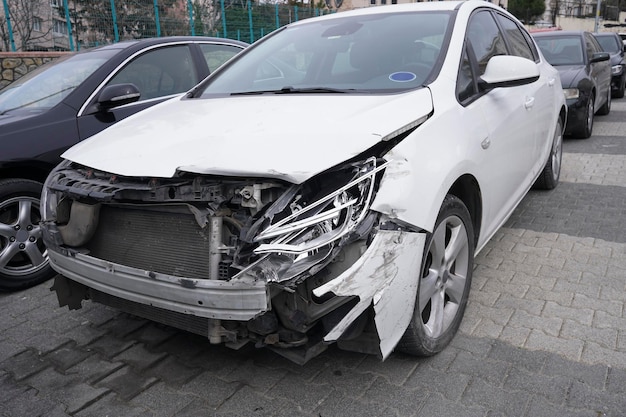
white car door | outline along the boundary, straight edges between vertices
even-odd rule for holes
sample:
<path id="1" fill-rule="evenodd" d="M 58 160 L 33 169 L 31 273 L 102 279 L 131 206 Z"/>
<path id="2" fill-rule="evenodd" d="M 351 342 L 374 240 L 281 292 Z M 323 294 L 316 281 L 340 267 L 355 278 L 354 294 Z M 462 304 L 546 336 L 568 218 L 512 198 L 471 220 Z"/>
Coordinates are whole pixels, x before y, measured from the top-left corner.
<path id="1" fill-rule="evenodd" d="M 476 102 L 479 106 L 486 124 L 487 136 L 480 144 L 486 153 L 482 167 L 483 181 L 479 181 L 483 186 L 485 232 L 488 236 L 503 223 L 527 191 L 534 176 L 533 172 L 537 157 L 536 142 L 538 127 L 536 120 L 536 88 L 532 84 L 505 88 L 496 88 L 486 92 L 478 91 Z M 471 62 L 472 53 L 475 58 L 473 75 L 478 78 L 484 73 L 489 59 L 494 56 L 508 54 L 507 47 L 501 32 L 491 12 L 484 10 L 476 13 L 471 17 L 468 25 L 467 40 L 468 55 Z"/>

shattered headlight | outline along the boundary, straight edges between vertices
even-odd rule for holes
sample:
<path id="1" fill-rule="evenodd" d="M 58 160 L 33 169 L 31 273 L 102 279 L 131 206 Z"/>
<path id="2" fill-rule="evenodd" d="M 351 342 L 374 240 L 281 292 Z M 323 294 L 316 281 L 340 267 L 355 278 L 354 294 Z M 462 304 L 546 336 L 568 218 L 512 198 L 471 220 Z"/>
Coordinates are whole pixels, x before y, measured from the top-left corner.
<path id="1" fill-rule="evenodd" d="M 337 183 L 337 187 L 331 191 L 310 201 L 305 200 L 306 196 L 302 194 L 296 194 L 289 204 L 291 214 L 271 224 L 259 232 L 253 240 L 262 243 L 253 251 L 258 254 L 265 253 L 283 253 L 299 255 L 312 251 L 338 240 L 352 232 L 365 219 L 374 196 L 376 174 L 382 170 L 387 165 L 379 163 L 374 157 L 365 162 L 358 164 L 350 169 L 341 171 L 328 178 L 322 178 L 323 182 L 327 183 L 332 181 Z M 349 178 L 344 177 L 348 171 L 352 174 Z"/>
<path id="2" fill-rule="evenodd" d="M 259 257 L 257 261 L 242 270 L 236 278 L 248 276 L 281 282 L 295 277 L 307 271 L 314 273 L 327 264 L 347 244 L 366 237 L 371 231 L 376 217 L 370 210 L 382 171 L 388 164 L 384 161 L 373 157 L 362 161 L 347 163 L 323 173 L 300 185 L 294 185 L 272 204 L 244 235 L 244 239 L 252 244 L 254 254 Z"/>

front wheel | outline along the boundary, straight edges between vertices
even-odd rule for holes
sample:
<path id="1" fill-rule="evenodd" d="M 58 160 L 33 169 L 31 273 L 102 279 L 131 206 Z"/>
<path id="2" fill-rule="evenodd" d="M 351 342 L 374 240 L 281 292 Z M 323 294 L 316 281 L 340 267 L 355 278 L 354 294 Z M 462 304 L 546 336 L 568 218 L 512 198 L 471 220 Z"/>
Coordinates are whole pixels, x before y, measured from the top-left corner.
<path id="1" fill-rule="evenodd" d="M 459 328 L 467 302 L 471 283 L 474 252 L 474 232 L 469 212 L 461 200 L 449 194 L 442 204 L 433 233 L 427 236 L 421 268 L 417 277 L 419 281 L 413 317 L 406 331 L 398 345 L 398 349 L 410 354 L 422 356 L 434 355 L 444 349 L 450 342 Z"/>
<path id="2" fill-rule="evenodd" d="M 622 76 L 620 80 L 620 83 L 617 91 L 615 97 L 618 98 L 623 98 L 624 96 L 625 91 L 626 87 L 626 76 Z"/>
<path id="3" fill-rule="evenodd" d="M 42 233 L 39 223 L 41 219 L 39 206 L 42 187 L 40 183 L 34 181 L 22 179 L 9 179 L 0 181 L 0 290 L 9 291 L 24 289 L 40 283 L 50 278 L 54 275 L 52 268 L 50 267 L 46 249 L 42 241 Z"/>
<path id="4" fill-rule="evenodd" d="M 578 138 L 583 139 L 589 138 L 592 134 L 594 118 L 594 98 L 592 94 L 588 100 L 586 110 L 586 116 L 584 120 L 581 128 L 574 132 L 574 137 Z"/>

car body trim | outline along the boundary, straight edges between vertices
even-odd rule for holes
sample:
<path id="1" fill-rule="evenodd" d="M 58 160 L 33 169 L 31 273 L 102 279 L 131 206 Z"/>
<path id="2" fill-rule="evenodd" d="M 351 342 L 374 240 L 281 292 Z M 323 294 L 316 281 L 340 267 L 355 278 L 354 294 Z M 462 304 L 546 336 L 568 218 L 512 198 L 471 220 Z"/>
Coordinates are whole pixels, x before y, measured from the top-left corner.
<path id="1" fill-rule="evenodd" d="M 323 339 L 327 342 L 336 341 L 349 327 L 371 304 L 374 308 L 376 327 L 379 339 L 380 356 L 384 359 L 393 351 L 412 319 L 417 291 L 420 265 L 426 238 L 425 233 L 390 230 L 380 230 L 364 254 L 348 269 L 336 278 L 317 288 L 312 292 L 319 297 L 330 292 L 339 296 L 359 296 L 359 301 L 348 313 Z"/>

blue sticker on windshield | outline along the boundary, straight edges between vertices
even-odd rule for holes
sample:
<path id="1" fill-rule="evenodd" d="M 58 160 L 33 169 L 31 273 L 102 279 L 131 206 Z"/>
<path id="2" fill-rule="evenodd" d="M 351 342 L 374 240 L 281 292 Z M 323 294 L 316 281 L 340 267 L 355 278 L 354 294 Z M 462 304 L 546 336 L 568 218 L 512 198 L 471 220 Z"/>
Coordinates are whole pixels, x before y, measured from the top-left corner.
<path id="1" fill-rule="evenodd" d="M 389 79 L 392 81 L 397 82 L 409 82 L 414 80 L 417 78 L 415 73 L 410 72 L 406 72 L 402 71 L 404 72 L 396 72 L 389 75 Z"/>

